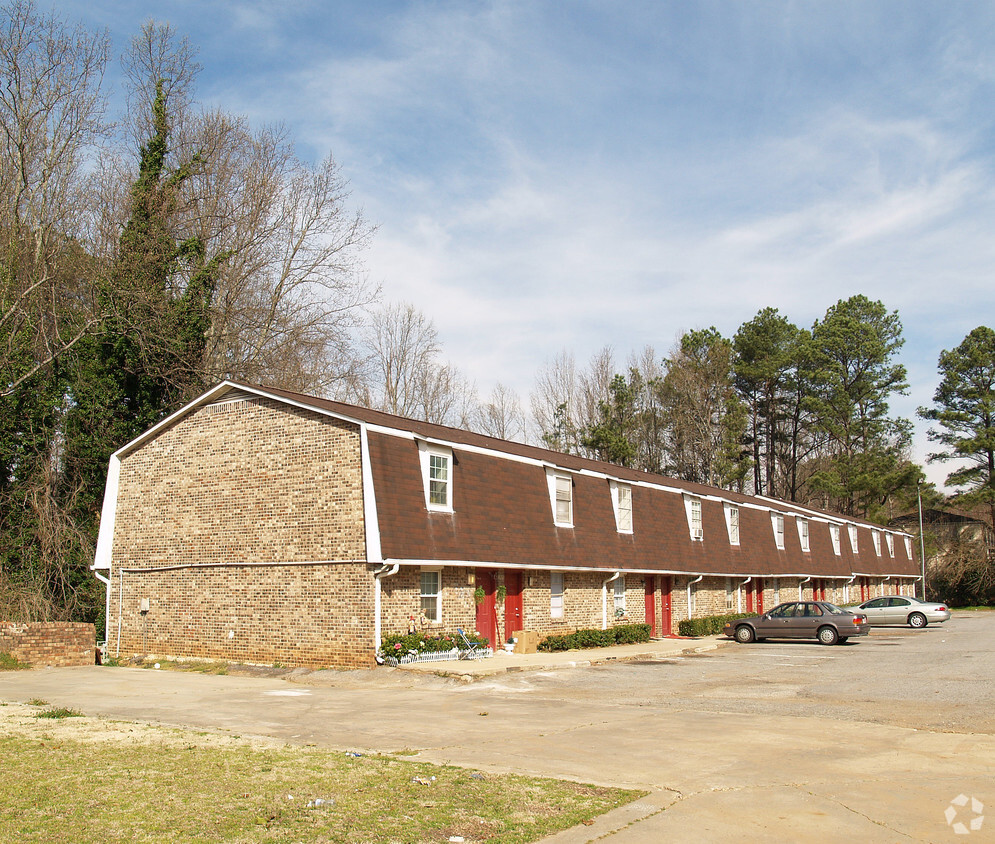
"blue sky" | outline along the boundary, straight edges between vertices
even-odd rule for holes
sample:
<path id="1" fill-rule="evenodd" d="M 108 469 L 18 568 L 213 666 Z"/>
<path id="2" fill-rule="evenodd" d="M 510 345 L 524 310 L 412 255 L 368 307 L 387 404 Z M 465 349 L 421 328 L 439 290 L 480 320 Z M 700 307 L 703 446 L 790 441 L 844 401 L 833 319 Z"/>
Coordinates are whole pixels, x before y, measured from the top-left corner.
<path id="1" fill-rule="evenodd" d="M 147 17 L 169 22 L 200 50 L 200 102 L 246 115 L 256 124 L 284 122 L 306 158 L 334 155 L 353 187 L 352 201 L 380 226 L 366 266 L 388 299 L 411 301 L 435 320 L 448 355 L 486 396 L 498 380 L 515 388 L 526 402 L 537 369 L 565 348 L 582 364 L 607 344 L 620 362 L 649 343 L 663 356 L 683 330 L 714 325 L 727 337 L 768 304 L 805 327 L 838 300 L 860 292 L 900 312 L 911 392 L 893 402 L 893 412 L 908 417 L 933 398 L 938 352 L 957 346 L 972 328 L 995 321 L 995 158 L 993 152 L 995 4 L 979 2 L 565 2 L 236 2 L 64 0 L 55 7 L 71 19 L 109 29 L 117 55 Z M 917 460 L 928 451 L 922 423 L 917 423 Z M 942 466 L 927 471 L 936 480 L 947 472 Z"/>

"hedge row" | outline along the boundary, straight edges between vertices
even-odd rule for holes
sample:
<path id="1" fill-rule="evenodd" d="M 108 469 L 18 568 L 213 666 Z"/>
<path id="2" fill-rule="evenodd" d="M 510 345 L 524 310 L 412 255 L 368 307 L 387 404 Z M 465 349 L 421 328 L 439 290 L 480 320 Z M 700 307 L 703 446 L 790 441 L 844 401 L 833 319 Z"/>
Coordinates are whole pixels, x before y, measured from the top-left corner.
<path id="1" fill-rule="evenodd" d="M 736 613 L 681 620 L 678 624 L 678 632 L 682 636 L 696 637 L 719 634 L 723 632 L 724 627 L 727 622 L 736 620 L 741 618 L 754 617 L 757 613 Z"/>
<path id="2" fill-rule="evenodd" d="M 538 650 L 549 652 L 646 642 L 650 641 L 650 624 L 631 624 L 618 626 L 603 630 L 599 629 L 582 629 L 571 634 L 549 636 L 538 643 Z"/>

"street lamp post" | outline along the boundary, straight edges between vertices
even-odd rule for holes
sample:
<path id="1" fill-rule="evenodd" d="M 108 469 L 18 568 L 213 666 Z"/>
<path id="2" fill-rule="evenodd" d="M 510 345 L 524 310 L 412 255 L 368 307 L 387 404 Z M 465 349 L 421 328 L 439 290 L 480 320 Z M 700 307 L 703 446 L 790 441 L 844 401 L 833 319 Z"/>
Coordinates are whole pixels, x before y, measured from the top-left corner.
<path id="1" fill-rule="evenodd" d="M 917 481 L 917 492 L 919 523 L 920 547 L 921 577 L 922 600 L 926 601 L 926 566 L 924 548 L 923 523 L 921 492 L 921 481 Z"/>

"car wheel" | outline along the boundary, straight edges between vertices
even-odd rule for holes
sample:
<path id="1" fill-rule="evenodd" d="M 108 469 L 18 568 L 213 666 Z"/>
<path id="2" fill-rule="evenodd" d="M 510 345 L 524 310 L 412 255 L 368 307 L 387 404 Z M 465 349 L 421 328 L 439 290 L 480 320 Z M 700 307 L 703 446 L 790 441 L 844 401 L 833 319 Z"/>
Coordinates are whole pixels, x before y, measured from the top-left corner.
<path id="1" fill-rule="evenodd" d="M 817 635 L 818 640 L 821 644 L 828 645 L 835 645 L 839 639 L 837 632 L 834 628 L 827 626 L 819 628 Z"/>
<path id="2" fill-rule="evenodd" d="M 755 638 L 754 630 L 747 625 L 741 625 L 735 629 L 735 638 L 737 642 L 745 644 L 753 642 Z"/>
<path id="3" fill-rule="evenodd" d="M 925 616 L 921 613 L 916 612 L 911 614 L 908 618 L 908 624 L 913 628 L 920 629 L 926 627 L 928 622 Z"/>

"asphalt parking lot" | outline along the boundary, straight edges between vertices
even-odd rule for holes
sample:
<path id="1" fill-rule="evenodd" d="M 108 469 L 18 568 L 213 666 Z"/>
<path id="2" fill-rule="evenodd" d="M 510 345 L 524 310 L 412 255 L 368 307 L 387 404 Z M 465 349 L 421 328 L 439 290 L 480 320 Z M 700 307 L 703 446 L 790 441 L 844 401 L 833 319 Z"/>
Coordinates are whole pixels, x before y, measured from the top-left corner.
<path id="1" fill-rule="evenodd" d="M 471 683 L 398 669 L 297 674 L 288 678 L 210 675 L 122 668 L 46 669 L 0 675 L 0 700 L 43 699 L 94 715 L 264 736 L 339 749 L 414 753 L 428 761 L 466 765 L 494 772 L 514 771 L 647 789 L 649 797 L 550 840 L 560 842 L 813 841 L 852 835 L 864 842 L 995 840 L 995 818 L 959 836 L 954 824 L 979 820 L 972 805 L 995 805 L 995 613 L 957 613 L 950 623 L 920 631 L 878 628 L 869 637 L 832 648 L 806 642 L 729 643 L 711 652 L 586 667 L 498 674 Z"/>

